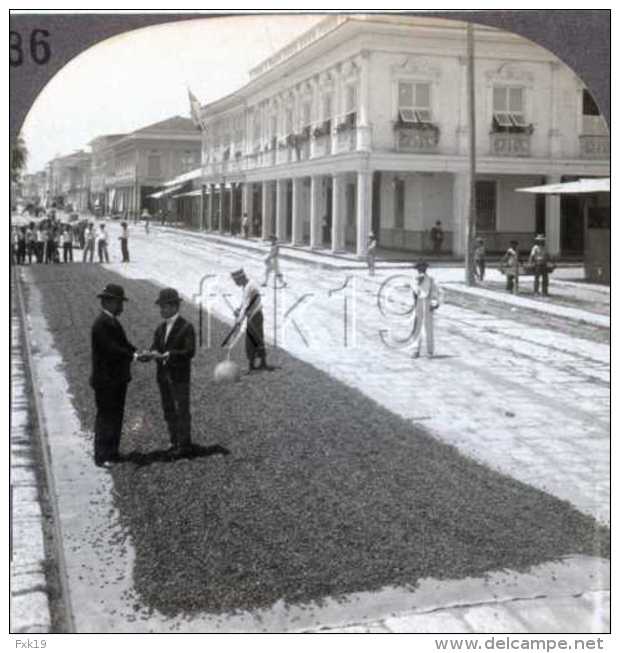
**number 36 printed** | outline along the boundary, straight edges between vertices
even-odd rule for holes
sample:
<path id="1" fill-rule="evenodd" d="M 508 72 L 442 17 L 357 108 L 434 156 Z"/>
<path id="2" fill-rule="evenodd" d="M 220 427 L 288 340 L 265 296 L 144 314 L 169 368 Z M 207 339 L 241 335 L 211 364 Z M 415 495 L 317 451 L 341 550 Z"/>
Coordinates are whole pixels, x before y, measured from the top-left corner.
<path id="1" fill-rule="evenodd" d="M 51 56 L 51 50 L 50 45 L 46 39 L 49 37 L 49 31 L 42 29 L 33 29 L 29 36 L 28 43 L 25 43 L 26 39 L 23 38 L 21 32 L 10 30 L 10 65 L 15 67 L 21 66 L 24 62 L 28 53 L 31 60 L 38 65 L 43 65 L 47 63 Z"/>

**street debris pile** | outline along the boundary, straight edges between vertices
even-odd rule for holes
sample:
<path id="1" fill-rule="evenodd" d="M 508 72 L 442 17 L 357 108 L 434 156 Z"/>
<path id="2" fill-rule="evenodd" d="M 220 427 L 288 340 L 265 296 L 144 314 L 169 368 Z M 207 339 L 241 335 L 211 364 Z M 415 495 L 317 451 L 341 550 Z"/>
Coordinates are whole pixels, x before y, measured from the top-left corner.
<path id="1" fill-rule="evenodd" d="M 564 502 L 475 463 L 374 403 L 368 398 L 280 350 L 272 356 L 276 371 L 246 375 L 236 384 L 217 384 L 213 378 L 214 367 L 223 357 L 218 345 L 228 328 L 214 320 L 213 346 L 199 349 L 193 365 L 192 392 L 193 440 L 209 454 L 173 461 L 148 454 L 169 446 L 152 366 L 134 363 L 128 395 L 121 450 L 129 460 L 112 468 L 116 504 L 135 549 L 134 584 L 145 606 L 170 615 L 200 611 L 218 612 L 267 607 L 281 598 L 290 604 L 390 586 L 414 586 L 420 578 L 462 578 L 500 569 L 521 569 L 570 554 L 609 556 L 609 531 Z M 121 318 L 130 340 L 139 348 L 148 347 L 160 317 L 154 302 L 159 288 L 144 280 L 128 280 L 99 267 L 77 264 L 31 270 L 43 295 L 44 311 L 63 359 L 75 407 L 91 439 L 95 407 L 88 379 L 90 364 L 90 327 L 98 311 L 97 293 L 108 281 L 122 284 L 129 299 Z M 185 302 L 180 312 L 197 326 L 196 308 Z M 241 346 L 231 359 L 243 364 Z"/>

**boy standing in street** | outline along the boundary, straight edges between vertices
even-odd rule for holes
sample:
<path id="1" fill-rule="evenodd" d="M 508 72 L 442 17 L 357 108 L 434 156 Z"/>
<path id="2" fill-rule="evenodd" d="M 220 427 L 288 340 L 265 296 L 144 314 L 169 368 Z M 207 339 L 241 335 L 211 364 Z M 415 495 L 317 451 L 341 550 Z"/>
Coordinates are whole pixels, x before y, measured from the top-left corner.
<path id="1" fill-rule="evenodd" d="M 263 287 L 267 286 L 269 278 L 272 272 L 275 274 L 276 279 L 280 281 L 283 288 L 287 284 L 283 281 L 283 277 L 279 269 L 279 248 L 276 237 L 272 235 L 270 238 L 271 244 L 270 249 L 264 260 L 265 266 L 265 276 L 264 281 L 262 284 Z"/>
<path id="2" fill-rule="evenodd" d="M 514 294 L 518 294 L 519 288 L 519 264 L 518 241 L 512 240 L 510 242 L 510 246 L 500 261 L 500 267 L 503 269 L 506 276 L 506 290 Z"/>
<path id="3" fill-rule="evenodd" d="M 483 281 L 485 274 L 485 262 L 486 252 L 484 240 L 483 238 L 477 238 L 476 242 L 476 246 L 474 252 L 474 261 L 475 271 L 477 275 L 479 281 Z"/>

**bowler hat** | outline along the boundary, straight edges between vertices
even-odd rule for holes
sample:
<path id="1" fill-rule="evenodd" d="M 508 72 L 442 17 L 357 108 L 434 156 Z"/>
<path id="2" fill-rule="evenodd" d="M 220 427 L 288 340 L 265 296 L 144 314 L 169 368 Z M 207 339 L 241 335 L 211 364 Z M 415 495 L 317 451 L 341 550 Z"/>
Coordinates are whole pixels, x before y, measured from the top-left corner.
<path id="1" fill-rule="evenodd" d="M 535 241 L 544 242 L 546 239 L 545 235 L 541 234 L 539 234 L 535 237 Z"/>
<path id="2" fill-rule="evenodd" d="M 429 266 L 427 262 L 423 261 L 419 261 L 414 265 L 414 269 L 415 269 L 421 272 L 425 272 Z"/>
<path id="3" fill-rule="evenodd" d="M 111 283 L 106 285 L 102 292 L 97 295 L 98 298 L 108 298 L 119 299 L 123 301 L 128 301 L 124 293 L 124 289 L 120 285 L 112 284 Z"/>
<path id="4" fill-rule="evenodd" d="M 177 290 L 173 288 L 165 288 L 160 291 L 159 296 L 155 303 L 159 305 L 174 303 L 179 303 L 182 301 L 179 295 Z"/>
<path id="5" fill-rule="evenodd" d="M 246 276 L 244 271 L 243 268 L 239 268 L 239 269 L 232 272 L 231 275 L 233 279 L 240 279 L 245 277 Z"/>

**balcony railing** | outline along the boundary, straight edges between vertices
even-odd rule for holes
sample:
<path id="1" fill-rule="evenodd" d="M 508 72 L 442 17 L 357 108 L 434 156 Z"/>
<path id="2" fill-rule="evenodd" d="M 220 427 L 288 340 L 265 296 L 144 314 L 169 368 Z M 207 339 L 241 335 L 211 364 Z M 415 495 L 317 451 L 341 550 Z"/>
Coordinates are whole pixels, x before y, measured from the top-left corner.
<path id="1" fill-rule="evenodd" d="M 353 128 L 337 131 L 335 142 L 335 153 L 349 152 L 357 149 L 357 130 Z"/>
<path id="2" fill-rule="evenodd" d="M 522 133 L 496 132 L 490 133 L 491 141 L 491 156 L 521 157 L 530 157 L 530 144 L 531 138 L 530 134 Z"/>
<path id="3" fill-rule="evenodd" d="M 439 137 L 439 131 L 436 129 L 423 129 L 399 127 L 395 127 L 395 147 L 397 151 L 402 152 L 429 153 L 435 153 L 438 151 Z"/>
<path id="4" fill-rule="evenodd" d="M 610 155 L 610 139 L 608 135 L 579 135 L 580 149 L 580 157 L 586 159 L 609 159 Z"/>

